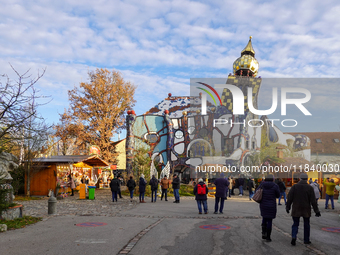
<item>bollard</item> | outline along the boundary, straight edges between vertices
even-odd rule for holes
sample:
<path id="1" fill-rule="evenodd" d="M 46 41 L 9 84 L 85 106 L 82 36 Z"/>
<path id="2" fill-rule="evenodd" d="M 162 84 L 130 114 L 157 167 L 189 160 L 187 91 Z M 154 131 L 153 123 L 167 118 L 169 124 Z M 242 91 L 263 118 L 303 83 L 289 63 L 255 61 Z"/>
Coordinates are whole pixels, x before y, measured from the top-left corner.
<path id="1" fill-rule="evenodd" d="M 48 214 L 56 214 L 56 205 L 57 201 L 56 197 L 52 196 L 48 199 Z"/>

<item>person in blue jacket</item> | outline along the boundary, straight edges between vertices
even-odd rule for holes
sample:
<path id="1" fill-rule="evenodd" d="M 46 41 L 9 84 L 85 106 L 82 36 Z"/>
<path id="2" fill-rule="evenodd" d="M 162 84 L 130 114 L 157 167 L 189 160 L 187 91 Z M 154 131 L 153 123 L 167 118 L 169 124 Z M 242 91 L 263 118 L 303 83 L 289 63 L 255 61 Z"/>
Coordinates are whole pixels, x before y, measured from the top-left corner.
<path id="1" fill-rule="evenodd" d="M 277 210 L 277 205 L 276 200 L 280 195 L 280 191 L 278 186 L 274 181 L 274 176 L 270 173 L 261 184 L 261 185 L 258 187 L 263 189 L 262 195 L 262 199 L 260 203 L 260 208 L 262 219 L 262 239 L 266 239 L 266 241 L 270 242 L 271 240 L 270 235 L 271 237 L 272 227 L 272 220 L 277 217 L 276 216 Z"/>

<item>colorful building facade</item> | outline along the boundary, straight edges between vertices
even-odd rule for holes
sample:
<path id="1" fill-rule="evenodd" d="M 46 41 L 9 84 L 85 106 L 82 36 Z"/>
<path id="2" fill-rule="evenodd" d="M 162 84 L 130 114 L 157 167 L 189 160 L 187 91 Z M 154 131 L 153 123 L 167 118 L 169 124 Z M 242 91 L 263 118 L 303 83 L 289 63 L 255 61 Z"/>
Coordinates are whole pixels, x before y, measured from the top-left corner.
<path id="1" fill-rule="evenodd" d="M 307 136 L 284 134 L 264 116 L 260 117 L 252 113 L 249 109 L 249 103 L 258 110 L 258 98 L 262 79 L 258 76 L 259 64 L 255 57 L 255 52 L 250 38 L 248 43 L 242 51 L 240 56 L 233 64 L 233 74 L 229 74 L 228 78 L 218 80 L 225 85 L 232 85 L 242 92 L 244 100 L 243 105 L 243 114 L 234 114 L 233 108 L 236 103 L 231 88 L 224 88 L 220 85 L 220 95 L 210 82 L 214 81 L 203 79 L 190 79 L 192 91 L 189 96 L 174 96 L 170 95 L 143 115 L 136 116 L 133 111 L 128 111 L 127 122 L 127 130 L 126 149 L 127 163 L 126 168 L 129 174 L 133 172 L 132 165 L 134 150 L 142 147 L 147 149 L 152 161 L 151 166 L 151 174 L 157 174 L 157 166 L 162 169 L 161 175 L 177 172 L 181 173 L 183 178 L 187 180 L 200 177 L 200 173 L 197 169 L 203 170 L 204 167 L 222 166 L 233 167 L 237 170 L 242 166 L 251 164 L 253 155 L 259 152 L 262 146 L 265 146 L 266 141 L 291 148 L 296 154 L 310 161 L 310 142 Z M 207 95 L 211 97 L 210 101 L 206 101 Z M 201 108 L 206 103 L 206 109 Z M 251 94 L 247 95 L 250 88 Z"/>

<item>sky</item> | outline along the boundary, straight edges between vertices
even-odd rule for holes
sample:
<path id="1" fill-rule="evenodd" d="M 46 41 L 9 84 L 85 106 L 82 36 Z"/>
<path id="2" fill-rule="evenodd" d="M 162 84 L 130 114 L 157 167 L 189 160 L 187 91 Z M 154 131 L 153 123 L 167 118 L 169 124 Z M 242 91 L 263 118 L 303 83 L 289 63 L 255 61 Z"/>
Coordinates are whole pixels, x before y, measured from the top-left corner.
<path id="1" fill-rule="evenodd" d="M 170 93 L 175 96 L 190 95 L 190 78 L 225 78 L 232 72 L 232 64 L 239 56 L 251 36 L 256 58 L 260 64 L 259 75 L 263 78 L 338 78 L 340 63 L 340 2 L 336 0 L 327 0 L 321 1 L 311 0 L 293 1 L 289 0 L 267 1 L 222 1 L 218 0 L 202 1 L 187 1 L 133 0 L 129 1 L 105 0 L 90 1 L 86 0 L 50 1 L 0 0 L 0 73 L 16 79 L 10 64 L 20 73 L 28 71 L 34 77 L 46 69 L 45 74 L 36 85 L 42 95 L 51 96 L 52 101 L 38 110 L 49 123 L 58 123 L 60 114 L 68 107 L 68 91 L 88 79 L 88 72 L 100 68 L 114 69 L 121 72 L 125 80 L 131 82 L 137 86 L 135 97 L 137 102 L 134 108 L 137 115 L 144 113 L 166 97 Z M 307 120 L 302 119 L 292 132 L 340 131 L 339 111 L 340 107 L 338 84 L 322 85 L 313 82 L 308 88 L 312 95 L 309 107 L 312 116 Z M 259 97 L 260 102 L 265 101 L 271 93 L 271 88 L 262 86 Z"/>

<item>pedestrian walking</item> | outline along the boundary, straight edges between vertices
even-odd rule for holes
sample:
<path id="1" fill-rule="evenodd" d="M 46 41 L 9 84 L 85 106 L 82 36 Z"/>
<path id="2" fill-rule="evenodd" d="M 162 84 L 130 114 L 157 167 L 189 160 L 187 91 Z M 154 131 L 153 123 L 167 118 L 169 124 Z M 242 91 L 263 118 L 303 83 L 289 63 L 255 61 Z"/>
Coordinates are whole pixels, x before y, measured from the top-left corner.
<path id="1" fill-rule="evenodd" d="M 340 203 L 340 188 L 339 184 L 335 186 L 336 190 L 339 192 L 338 199 L 338 203 Z"/>
<path id="2" fill-rule="evenodd" d="M 230 199 L 233 191 L 233 177 L 228 177 L 229 185 L 229 190 L 228 188 L 229 192 L 229 197 Z"/>
<path id="3" fill-rule="evenodd" d="M 239 190 L 239 196 L 243 196 L 243 190 L 244 182 L 244 178 L 241 176 L 242 177 L 238 178 Z"/>
<path id="4" fill-rule="evenodd" d="M 167 175 L 165 175 L 164 178 L 161 179 L 161 190 L 162 188 L 161 200 L 163 199 L 163 195 L 165 195 L 165 201 L 169 201 L 167 199 L 167 191 L 169 187 L 169 180 L 167 179 Z"/>
<path id="5" fill-rule="evenodd" d="M 146 203 L 144 199 L 145 192 L 147 183 L 145 179 L 144 178 L 144 174 L 141 174 L 139 181 L 139 197 L 140 203 Z"/>
<path id="6" fill-rule="evenodd" d="M 274 176 L 270 174 L 265 179 L 260 185 L 259 188 L 262 188 L 262 199 L 260 203 L 260 208 L 262 219 L 262 239 L 266 239 L 267 243 L 271 241 L 272 223 L 273 219 L 276 218 L 277 209 L 276 198 L 279 198 L 280 194 L 279 188 L 277 184 L 275 183 L 274 182 Z"/>
<path id="7" fill-rule="evenodd" d="M 130 200 L 132 203 L 134 190 L 135 189 L 136 185 L 135 180 L 133 180 L 133 176 L 130 176 L 130 178 L 127 183 L 127 186 L 129 190 L 130 194 Z"/>
<path id="8" fill-rule="evenodd" d="M 226 186 L 226 190 L 225 191 L 226 195 L 225 199 L 226 201 L 228 197 L 229 185 L 228 183 L 228 186 Z M 225 178 L 228 182 L 229 183 L 229 180 L 226 176 Z"/>
<path id="9" fill-rule="evenodd" d="M 123 198 L 121 194 L 121 187 L 123 184 L 123 180 L 121 176 L 119 174 L 118 176 L 118 180 L 120 185 L 119 186 L 118 195 L 121 200 Z"/>
<path id="10" fill-rule="evenodd" d="M 286 188 L 285 184 L 282 180 L 281 177 L 278 181 L 278 183 L 277 183 L 279 187 L 280 192 L 280 196 L 278 201 L 278 205 L 283 205 L 280 203 L 281 201 L 282 196 L 283 198 L 286 206 Z"/>
<path id="11" fill-rule="evenodd" d="M 199 214 L 202 214 L 202 206 L 203 204 L 203 209 L 205 214 L 209 213 L 208 212 L 207 199 L 208 188 L 206 184 L 204 183 L 202 178 L 200 178 L 197 185 L 195 185 L 194 190 L 195 200 L 196 200 L 199 212 Z"/>
<path id="12" fill-rule="evenodd" d="M 317 182 L 313 182 L 309 185 L 313 188 L 314 191 L 317 204 L 318 204 L 318 200 L 320 197 L 320 193 L 319 184 L 318 186 Z"/>
<path id="13" fill-rule="evenodd" d="M 248 182 L 247 185 L 249 193 L 249 200 L 251 200 L 254 194 L 253 188 L 254 189 L 255 187 L 254 182 L 254 178 L 252 177 L 250 177 Z"/>
<path id="14" fill-rule="evenodd" d="M 296 244 L 296 242 L 299 225 L 300 217 L 303 217 L 304 223 L 304 244 L 310 244 L 310 227 L 311 207 L 312 205 L 316 217 L 320 217 L 321 215 L 316 202 L 315 194 L 314 190 L 307 182 L 308 176 L 305 172 L 300 175 L 300 180 L 297 184 L 293 185 L 288 194 L 288 199 L 286 207 L 286 211 L 288 214 L 292 206 L 291 216 L 293 220 L 292 231 L 292 239 L 291 243 L 294 247 Z"/>
<path id="15" fill-rule="evenodd" d="M 116 202 L 118 202 L 117 199 L 118 191 L 120 188 L 120 183 L 118 179 L 114 176 L 115 177 L 111 180 L 110 185 L 111 190 L 112 194 L 112 200 L 114 203 L 116 199 Z"/>
<path id="16" fill-rule="evenodd" d="M 177 174 L 175 173 L 173 176 L 172 186 L 175 198 L 175 201 L 172 203 L 180 203 L 179 188 L 180 190 L 180 180 Z"/>
<path id="17" fill-rule="evenodd" d="M 339 184 L 335 186 L 336 190 L 339 192 L 338 199 L 338 203 L 340 203 L 340 188 Z M 340 218 L 340 215 L 339 216 Z"/>
<path id="18" fill-rule="evenodd" d="M 328 209 L 328 205 L 330 199 L 331 200 L 331 204 L 333 211 L 334 209 L 334 189 L 336 185 L 334 182 L 334 180 L 332 179 L 326 178 L 328 179 L 325 179 L 323 184 L 326 189 L 326 196 L 325 209 Z"/>
<path id="19" fill-rule="evenodd" d="M 236 180 L 238 179 L 234 179 L 232 176 L 231 178 L 232 184 L 232 188 L 231 195 L 235 195 L 235 192 L 234 191 L 236 187 Z"/>
<path id="20" fill-rule="evenodd" d="M 156 202 L 157 195 L 158 183 L 159 183 L 157 179 L 156 179 L 154 175 L 152 175 L 152 177 L 149 183 L 149 184 L 151 187 L 151 202 Z"/>
<path id="21" fill-rule="evenodd" d="M 224 178 L 223 179 L 223 174 L 221 174 L 221 177 L 215 180 L 214 183 L 216 187 L 215 198 L 215 209 L 214 214 L 217 214 L 219 210 L 220 215 L 221 214 L 223 214 L 224 203 L 226 196 L 226 189 L 229 185 L 229 181 Z M 220 208 L 218 208 L 219 206 L 220 203 Z"/>

